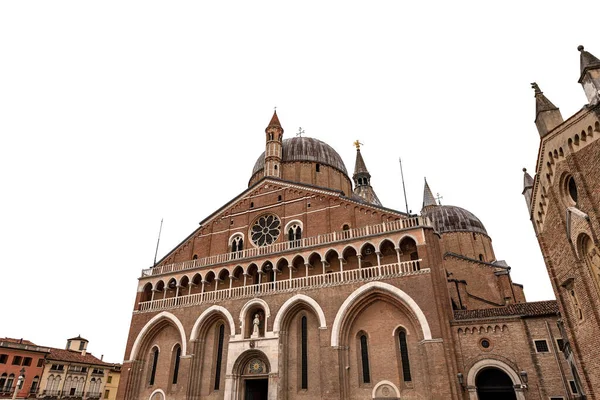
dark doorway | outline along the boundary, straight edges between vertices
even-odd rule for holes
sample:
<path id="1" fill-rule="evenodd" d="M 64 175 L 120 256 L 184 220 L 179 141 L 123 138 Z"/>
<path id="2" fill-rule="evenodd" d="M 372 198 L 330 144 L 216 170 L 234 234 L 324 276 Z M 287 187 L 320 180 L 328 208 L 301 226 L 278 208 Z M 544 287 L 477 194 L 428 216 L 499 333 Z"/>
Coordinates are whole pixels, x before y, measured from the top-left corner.
<path id="1" fill-rule="evenodd" d="M 245 381 L 245 400 L 268 400 L 268 379 L 249 379 Z"/>
<path id="2" fill-rule="evenodd" d="M 478 396 L 480 400 L 516 400 L 516 396 L 513 383 L 509 376 L 501 370 L 494 368 L 488 368 L 479 372 L 476 378 L 476 384 Z"/>

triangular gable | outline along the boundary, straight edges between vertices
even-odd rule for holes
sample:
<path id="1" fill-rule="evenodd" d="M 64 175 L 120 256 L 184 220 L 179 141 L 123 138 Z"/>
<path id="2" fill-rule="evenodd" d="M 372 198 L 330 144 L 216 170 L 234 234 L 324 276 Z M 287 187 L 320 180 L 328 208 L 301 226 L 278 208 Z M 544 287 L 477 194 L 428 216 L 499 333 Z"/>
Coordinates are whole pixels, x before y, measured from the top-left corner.
<path id="1" fill-rule="evenodd" d="M 402 218 L 408 217 L 405 213 L 380 206 L 360 201 L 355 198 L 346 197 L 343 192 L 336 190 L 294 182 L 269 177 L 265 177 L 248 188 L 216 210 L 200 222 L 200 226 L 189 235 L 158 261 L 156 265 L 158 265 L 171 256 L 176 254 L 177 251 L 186 249 L 196 235 L 201 234 L 202 230 L 209 226 L 214 222 L 236 213 L 235 209 L 240 209 L 247 210 L 247 204 L 250 198 L 257 196 L 267 191 L 289 189 L 294 189 L 302 191 L 315 196 L 323 196 L 332 197 L 374 211 L 384 212 Z"/>

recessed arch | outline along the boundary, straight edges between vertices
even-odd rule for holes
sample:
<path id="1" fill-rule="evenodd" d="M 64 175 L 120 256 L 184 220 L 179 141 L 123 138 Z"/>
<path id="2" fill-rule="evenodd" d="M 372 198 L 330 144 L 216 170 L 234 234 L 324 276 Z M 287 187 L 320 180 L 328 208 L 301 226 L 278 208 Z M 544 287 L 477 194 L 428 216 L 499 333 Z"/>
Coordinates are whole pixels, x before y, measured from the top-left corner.
<path id="1" fill-rule="evenodd" d="M 315 312 L 319 319 L 319 328 L 326 329 L 326 322 L 324 313 L 322 309 L 318 303 L 313 299 L 303 294 L 297 294 L 289 299 L 282 305 L 277 314 L 274 321 L 273 326 L 273 332 L 279 332 L 282 321 L 286 314 L 290 309 L 290 308 L 299 303 L 304 303 L 308 305 Z"/>
<path id="2" fill-rule="evenodd" d="M 169 312 L 163 311 L 155 316 L 145 324 L 138 334 L 130 352 L 129 360 L 135 360 L 140 348 L 142 342 L 148 332 L 157 324 L 165 320 L 169 321 L 175 325 L 175 327 L 179 332 L 182 345 L 182 356 L 187 355 L 187 341 L 184 328 L 180 320 L 176 316 Z"/>
<path id="3" fill-rule="evenodd" d="M 265 332 L 267 331 L 268 321 L 271 314 L 270 309 L 268 305 L 264 300 L 259 298 L 255 298 L 247 302 L 242 308 L 240 312 L 239 318 L 241 329 L 242 335 L 245 331 L 245 326 L 246 316 L 251 307 L 258 305 L 264 309 L 265 315 Z"/>
<path id="4" fill-rule="evenodd" d="M 476 362 L 469 370 L 467 377 L 467 387 L 476 387 L 476 378 L 478 373 L 482 370 L 488 368 L 496 368 L 507 374 L 510 378 L 515 386 L 515 392 L 517 400 L 526 400 L 523 392 L 520 388 L 522 384 L 519 374 L 507 364 L 499 360 L 493 359 L 484 359 Z M 476 395 L 476 392 L 470 392 L 472 393 Z M 470 397 L 477 399 L 477 397 Z"/>
<path id="5" fill-rule="evenodd" d="M 337 313 L 332 327 L 331 340 L 331 346 L 335 347 L 339 346 L 340 338 L 340 329 L 343 321 L 351 307 L 365 295 L 371 292 L 378 291 L 382 291 L 387 293 L 399 300 L 409 308 L 415 315 L 421 328 L 424 340 L 432 340 L 431 331 L 428 322 L 423 312 L 418 305 L 410 296 L 400 289 L 387 283 L 379 282 L 371 282 L 362 286 L 349 295 L 340 308 Z"/>
<path id="6" fill-rule="evenodd" d="M 229 326 L 231 336 L 235 335 L 235 325 L 234 320 L 230 312 L 226 308 L 217 305 L 213 305 L 205 310 L 198 318 L 194 324 L 190 336 L 190 340 L 195 340 L 198 338 L 199 330 L 203 323 L 205 321 L 212 315 L 216 313 L 222 314 L 225 318 Z"/>

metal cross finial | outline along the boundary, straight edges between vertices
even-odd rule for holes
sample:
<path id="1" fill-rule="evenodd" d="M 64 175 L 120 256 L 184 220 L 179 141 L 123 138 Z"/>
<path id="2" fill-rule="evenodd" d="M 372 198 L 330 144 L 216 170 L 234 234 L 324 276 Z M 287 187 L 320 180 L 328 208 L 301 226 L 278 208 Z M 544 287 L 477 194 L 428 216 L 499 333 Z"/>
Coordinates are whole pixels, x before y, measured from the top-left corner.
<path id="1" fill-rule="evenodd" d="M 358 141 L 360 140 L 357 140 L 353 143 L 354 145 L 357 149 L 358 150 L 359 150 L 361 145 L 364 145 Z"/>
<path id="2" fill-rule="evenodd" d="M 306 132 L 300 127 L 299 126 L 299 130 L 296 134 L 296 137 L 302 137 L 302 133 L 303 134 Z"/>
<path id="3" fill-rule="evenodd" d="M 276 112 L 277 106 L 274 106 L 274 112 Z"/>
<path id="4" fill-rule="evenodd" d="M 439 193 L 437 193 L 435 198 L 437 201 L 439 206 L 440 204 L 441 206 L 441 199 L 443 199 L 443 195 L 442 197 Z"/>

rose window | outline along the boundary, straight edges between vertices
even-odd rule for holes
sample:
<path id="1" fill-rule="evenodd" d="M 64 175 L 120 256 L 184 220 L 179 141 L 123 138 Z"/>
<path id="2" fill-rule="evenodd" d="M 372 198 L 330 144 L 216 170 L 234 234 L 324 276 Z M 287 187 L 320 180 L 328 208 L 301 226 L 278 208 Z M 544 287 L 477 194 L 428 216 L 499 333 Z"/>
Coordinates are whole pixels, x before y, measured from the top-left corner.
<path id="1" fill-rule="evenodd" d="M 281 227 L 281 222 L 277 216 L 269 214 L 260 217 L 253 225 L 251 231 L 251 238 L 253 243 L 257 246 L 262 246 L 269 245 L 275 242 L 279 236 Z"/>

